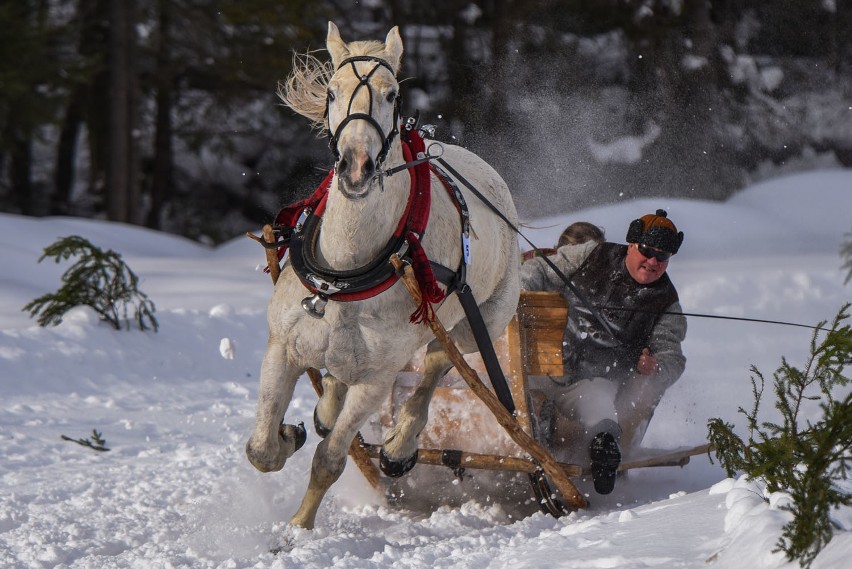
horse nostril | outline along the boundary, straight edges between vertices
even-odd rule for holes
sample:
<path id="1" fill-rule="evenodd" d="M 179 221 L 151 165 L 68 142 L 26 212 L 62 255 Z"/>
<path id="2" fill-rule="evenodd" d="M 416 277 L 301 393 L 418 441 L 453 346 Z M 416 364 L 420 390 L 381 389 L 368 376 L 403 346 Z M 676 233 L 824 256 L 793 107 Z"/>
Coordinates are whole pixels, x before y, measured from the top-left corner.
<path id="1" fill-rule="evenodd" d="M 364 178 L 367 179 L 371 178 L 375 172 L 375 164 L 372 158 L 368 158 L 365 163 L 363 169 Z"/>
<path id="2" fill-rule="evenodd" d="M 345 173 L 348 169 L 349 162 L 348 161 L 346 157 L 343 157 L 339 160 L 337 168 L 338 173 Z"/>

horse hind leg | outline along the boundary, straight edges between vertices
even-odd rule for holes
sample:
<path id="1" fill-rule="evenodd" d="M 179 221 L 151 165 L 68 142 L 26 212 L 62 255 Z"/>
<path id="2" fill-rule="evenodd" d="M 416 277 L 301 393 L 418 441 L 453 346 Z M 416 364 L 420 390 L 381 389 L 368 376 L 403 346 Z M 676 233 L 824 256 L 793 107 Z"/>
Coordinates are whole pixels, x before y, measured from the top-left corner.
<path id="1" fill-rule="evenodd" d="M 385 474 L 392 477 L 399 477 L 411 470 L 415 465 L 417 457 L 417 437 L 428 422 L 428 408 L 436 387 L 442 378 L 453 365 L 440 343 L 433 339 L 428 345 L 424 363 L 424 373 L 419 385 L 403 405 L 396 419 L 394 427 L 386 435 L 380 455 L 380 467 Z"/>
<path id="2" fill-rule="evenodd" d="M 320 437 L 325 438 L 332 430 L 344 403 L 348 387 L 328 372 L 322 378 L 322 393 L 315 408 L 313 417 L 315 430 Z"/>
<path id="3" fill-rule="evenodd" d="M 380 384 L 357 384 L 348 389 L 345 400 L 332 430 L 319 444 L 313 458 L 309 483 L 299 508 L 289 523 L 309 529 L 313 529 L 320 504 L 328 490 L 338 479 L 344 470 L 348 451 L 355 434 L 370 415 L 377 411 L 381 404 L 387 396 L 387 383 Z"/>

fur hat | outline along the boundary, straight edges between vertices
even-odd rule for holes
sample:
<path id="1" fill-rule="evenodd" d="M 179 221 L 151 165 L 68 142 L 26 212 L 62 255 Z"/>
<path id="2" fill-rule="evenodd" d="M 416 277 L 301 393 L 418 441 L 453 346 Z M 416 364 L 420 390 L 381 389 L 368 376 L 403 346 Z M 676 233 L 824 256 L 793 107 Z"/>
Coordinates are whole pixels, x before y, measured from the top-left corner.
<path id="1" fill-rule="evenodd" d="M 666 210 L 658 209 L 655 214 L 648 214 L 631 222 L 627 233 L 626 242 L 631 243 L 639 243 L 676 254 L 683 241 L 684 236 L 683 232 L 679 232 L 673 222 L 667 218 Z"/>

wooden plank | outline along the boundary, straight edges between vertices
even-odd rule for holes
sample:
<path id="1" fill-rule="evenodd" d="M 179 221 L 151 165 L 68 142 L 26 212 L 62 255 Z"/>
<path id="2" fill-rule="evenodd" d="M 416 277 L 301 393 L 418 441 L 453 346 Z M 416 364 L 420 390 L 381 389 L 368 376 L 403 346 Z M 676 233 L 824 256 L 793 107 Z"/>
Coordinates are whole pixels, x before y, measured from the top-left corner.
<path id="1" fill-rule="evenodd" d="M 567 309 L 563 307 L 519 307 L 518 312 L 525 320 L 524 327 L 544 327 L 561 321 L 565 321 L 567 314 Z"/>
<path id="2" fill-rule="evenodd" d="M 619 465 L 618 471 L 626 471 L 631 469 L 651 467 L 676 466 L 684 466 L 689 463 L 691 456 L 695 456 L 711 452 L 715 449 L 714 445 L 708 443 L 690 448 L 674 450 L 644 458 L 623 463 Z"/>
<path id="3" fill-rule="evenodd" d="M 508 363 L 508 381 L 516 408 L 515 416 L 522 429 L 532 436 L 531 417 L 527 397 L 527 390 L 526 375 L 524 367 L 524 351 L 522 347 L 518 318 L 514 316 L 507 327 Z"/>
<path id="4" fill-rule="evenodd" d="M 459 450 L 437 449 L 427 449 L 419 448 L 417 464 L 426 464 L 454 468 L 456 464 L 463 468 L 509 471 L 532 473 L 540 468 L 531 458 L 524 458 L 474 453 Z M 578 465 L 562 463 L 557 463 L 564 475 L 576 477 L 583 474 L 583 469 Z M 373 459 L 378 459 L 382 445 L 363 443 L 362 448 L 366 455 Z"/>
<path id="5" fill-rule="evenodd" d="M 558 293 L 543 291 L 522 291 L 519 300 L 519 306 L 536 306 L 565 307 L 567 304 L 563 296 Z"/>
<path id="6" fill-rule="evenodd" d="M 542 375 L 559 376 L 563 375 L 562 357 L 564 328 L 567 322 L 568 306 L 560 293 L 533 291 L 522 291 L 520 298 L 517 317 L 519 322 L 517 332 L 521 339 L 523 350 L 522 354 L 523 368 L 527 375 Z"/>

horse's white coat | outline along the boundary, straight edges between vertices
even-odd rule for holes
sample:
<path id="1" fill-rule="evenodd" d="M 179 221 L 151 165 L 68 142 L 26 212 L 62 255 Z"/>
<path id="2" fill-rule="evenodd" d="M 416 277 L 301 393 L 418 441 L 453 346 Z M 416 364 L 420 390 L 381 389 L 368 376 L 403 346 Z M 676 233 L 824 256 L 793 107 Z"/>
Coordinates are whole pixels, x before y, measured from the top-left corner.
<path id="1" fill-rule="evenodd" d="M 417 436 L 427 420 L 428 403 L 437 382 L 451 364 L 426 325 L 409 323 L 409 317 L 416 307 L 401 282 L 374 298 L 353 302 L 329 302 L 324 319 L 311 318 L 300 305 L 308 293 L 289 265 L 285 265 L 268 306 L 269 340 L 262 365 L 256 423 L 245 450 L 252 465 L 264 472 L 280 470 L 295 448 L 291 429 L 278 430 L 293 394 L 295 382 L 309 366 L 329 371 L 323 381 L 325 392 L 317 407 L 317 418 L 332 431 L 316 448 L 308 490 L 291 523 L 312 529 L 321 499 L 342 472 L 351 440 L 368 417 L 377 411 L 390 392 L 395 377 L 418 347 L 430 342 L 423 383 L 407 402 L 383 445 L 387 458 L 402 461 L 414 454 Z M 366 120 L 353 120 L 342 131 L 337 145 L 346 167 L 339 165 L 331 186 L 318 244 L 318 259 L 330 267 L 341 270 L 359 268 L 374 258 L 392 235 L 405 208 L 411 186 L 408 170 L 385 179 L 383 190 L 373 174 L 374 162 L 393 120 L 393 99 L 399 87 L 393 74 L 383 66 L 372 75 L 369 85 L 373 92 L 372 115 L 385 130 L 382 136 Z M 460 184 L 465 195 L 472 219 L 472 261 L 466 275 L 493 338 L 503 330 L 516 309 L 519 292 L 519 259 L 516 233 Z M 433 175 L 430 218 L 422 243 L 430 259 L 453 269 L 461 261 L 460 216 L 440 182 Z M 516 225 L 517 215 L 507 186 L 492 168 L 468 150 L 445 144 L 443 157 Z M 327 45 L 334 67 L 353 55 L 374 55 L 387 61 L 398 72 L 403 49 L 397 27 L 392 29 L 384 42 L 343 42 L 335 25 L 329 22 Z M 329 109 L 329 123 L 332 133 L 349 112 L 368 112 L 369 96 L 364 86 L 351 98 L 359 80 L 348 63 L 334 73 L 327 88 L 334 96 Z M 436 312 L 464 353 L 477 350 L 458 300 L 451 295 Z M 385 162 L 386 168 L 404 163 L 401 146 L 397 136 Z M 359 75 L 368 73 L 377 63 L 366 61 L 355 63 Z"/>

